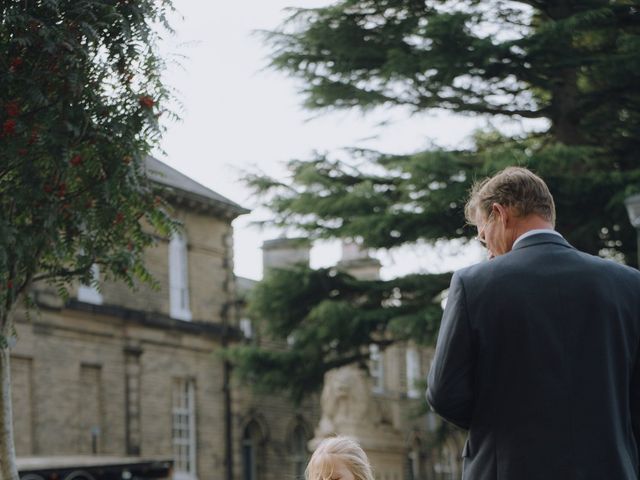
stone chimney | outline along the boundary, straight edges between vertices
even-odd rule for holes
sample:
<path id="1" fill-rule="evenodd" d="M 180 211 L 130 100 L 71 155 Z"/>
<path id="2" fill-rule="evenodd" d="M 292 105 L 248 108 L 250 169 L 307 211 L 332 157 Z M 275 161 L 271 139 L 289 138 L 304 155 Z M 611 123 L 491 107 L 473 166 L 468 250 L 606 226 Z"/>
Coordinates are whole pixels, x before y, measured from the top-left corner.
<path id="1" fill-rule="evenodd" d="M 369 256 L 368 252 L 355 242 L 342 240 L 342 257 L 337 265 L 338 269 L 346 272 L 361 280 L 375 280 L 379 279 L 381 264 L 378 260 Z"/>
<path id="2" fill-rule="evenodd" d="M 270 268 L 284 268 L 300 264 L 309 265 L 310 251 L 310 241 L 305 238 L 289 238 L 284 237 L 265 241 L 262 246 L 263 252 L 263 274 Z"/>

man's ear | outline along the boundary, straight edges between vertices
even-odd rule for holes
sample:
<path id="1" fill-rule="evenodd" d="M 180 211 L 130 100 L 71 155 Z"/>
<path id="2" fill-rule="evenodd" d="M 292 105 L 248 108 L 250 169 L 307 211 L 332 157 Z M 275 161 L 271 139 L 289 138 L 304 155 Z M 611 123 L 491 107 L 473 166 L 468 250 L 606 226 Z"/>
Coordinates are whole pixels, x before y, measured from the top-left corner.
<path id="1" fill-rule="evenodd" d="M 492 213 L 496 219 L 498 219 L 506 228 L 510 222 L 511 218 L 510 211 L 502 205 L 498 203 L 492 203 Z"/>

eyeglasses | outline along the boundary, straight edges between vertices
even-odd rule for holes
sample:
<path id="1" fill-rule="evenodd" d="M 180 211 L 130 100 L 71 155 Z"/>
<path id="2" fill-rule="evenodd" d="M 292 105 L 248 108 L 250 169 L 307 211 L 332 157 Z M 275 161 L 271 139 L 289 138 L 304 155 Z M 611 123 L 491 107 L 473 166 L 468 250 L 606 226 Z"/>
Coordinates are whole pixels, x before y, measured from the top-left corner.
<path id="1" fill-rule="evenodd" d="M 493 210 L 489 215 L 487 219 L 483 224 L 481 229 L 479 230 L 477 235 L 476 235 L 475 239 L 480 242 L 484 245 L 486 245 L 486 242 L 484 234 L 486 227 L 493 218 L 493 212 L 494 214 Z"/>

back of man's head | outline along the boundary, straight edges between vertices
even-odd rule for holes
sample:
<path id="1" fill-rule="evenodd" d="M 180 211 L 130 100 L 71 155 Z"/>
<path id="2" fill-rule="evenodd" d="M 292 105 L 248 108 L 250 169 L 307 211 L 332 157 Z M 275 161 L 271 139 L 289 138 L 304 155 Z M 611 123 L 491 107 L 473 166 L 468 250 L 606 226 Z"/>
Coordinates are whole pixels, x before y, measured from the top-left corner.
<path id="1" fill-rule="evenodd" d="M 554 200 L 547 186 L 543 180 L 526 168 L 520 167 L 508 167 L 492 176 L 473 184 L 468 201 L 465 207 L 465 217 L 470 224 L 476 224 L 476 215 L 479 210 L 483 215 L 487 219 L 492 209 L 492 205 L 496 203 L 506 207 L 512 207 L 516 209 L 519 216 L 537 215 L 554 225 L 556 217 Z"/>

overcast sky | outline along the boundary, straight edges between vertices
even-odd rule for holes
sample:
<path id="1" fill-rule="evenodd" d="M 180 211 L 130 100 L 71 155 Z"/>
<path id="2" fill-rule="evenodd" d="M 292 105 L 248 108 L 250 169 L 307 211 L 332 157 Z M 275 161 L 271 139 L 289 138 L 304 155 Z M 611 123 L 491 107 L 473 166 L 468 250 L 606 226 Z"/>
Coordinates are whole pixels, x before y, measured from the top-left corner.
<path id="1" fill-rule="evenodd" d="M 268 49 L 254 32 L 261 29 L 275 29 L 286 16 L 285 8 L 293 6 L 313 7 L 330 4 L 325 0 L 234 0 L 221 2 L 174 0 L 178 13 L 171 22 L 177 33 L 164 41 L 163 52 L 171 62 L 166 78 L 183 104 L 182 122 L 170 124 L 162 145 L 167 155 L 159 158 L 209 188 L 252 210 L 260 206 L 242 182 L 242 171 L 258 169 L 276 175 L 284 174 L 283 163 L 290 159 L 308 159 L 314 150 L 334 152 L 343 147 L 359 146 L 397 153 L 413 152 L 435 143 L 442 146 L 459 145 L 480 124 L 478 120 L 442 114 L 409 118 L 403 111 L 381 112 L 364 117 L 355 111 L 319 116 L 301 109 L 302 97 L 297 93 L 300 85 L 283 74 L 266 69 Z M 383 263 L 383 274 L 386 278 L 411 271 L 436 271 L 458 267 L 470 262 L 468 255 L 450 258 L 456 247 L 442 246 L 434 250 L 413 247 L 386 255 L 379 255 Z M 260 243 L 278 233 L 261 231 L 249 225 L 265 212 L 255 212 L 235 220 L 235 270 L 238 275 L 255 279 L 262 277 Z M 339 258 L 339 249 L 334 245 L 319 246 L 312 251 L 312 266 L 332 264 Z M 477 248 L 470 258 L 475 259 L 481 256 Z M 392 120 L 391 125 L 381 126 L 381 121 Z M 182 65 L 171 64 L 172 57 Z"/>

